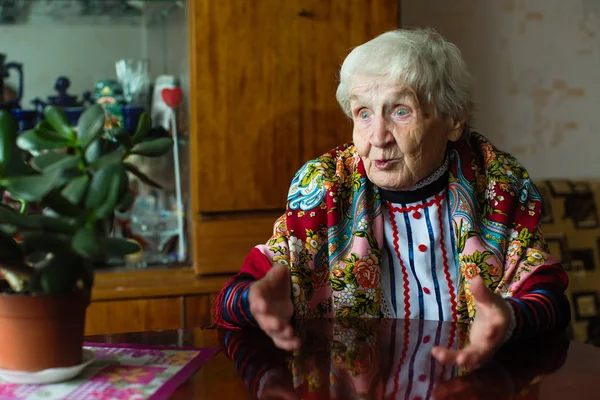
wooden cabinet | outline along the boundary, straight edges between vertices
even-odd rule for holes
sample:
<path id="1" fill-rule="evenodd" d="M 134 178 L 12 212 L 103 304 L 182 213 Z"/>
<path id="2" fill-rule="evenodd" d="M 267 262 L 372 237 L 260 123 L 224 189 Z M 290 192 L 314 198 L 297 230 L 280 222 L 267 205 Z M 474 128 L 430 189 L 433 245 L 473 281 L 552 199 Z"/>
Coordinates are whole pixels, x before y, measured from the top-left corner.
<path id="1" fill-rule="evenodd" d="M 351 139 L 351 124 L 341 111 L 335 99 L 339 66 L 350 49 L 382 32 L 397 27 L 397 0 L 247 0 L 227 1 L 206 0 L 199 2 L 190 2 L 191 68 L 191 130 L 193 145 L 194 178 L 200 182 L 197 195 L 197 212 L 217 212 L 278 209 L 284 206 L 288 187 L 293 175 L 305 161 Z"/>
<path id="2" fill-rule="evenodd" d="M 351 139 L 351 122 L 342 112 L 335 98 L 338 70 L 344 58 L 353 47 L 398 26 L 398 0 L 239 0 L 233 1 L 203 0 L 189 2 L 191 182 L 194 260 L 197 272 L 203 274 L 238 271 L 245 255 L 255 244 L 265 242 L 271 234 L 272 224 L 284 208 L 289 183 L 303 163 Z M 220 254 L 226 258 L 224 263 L 219 258 Z"/>

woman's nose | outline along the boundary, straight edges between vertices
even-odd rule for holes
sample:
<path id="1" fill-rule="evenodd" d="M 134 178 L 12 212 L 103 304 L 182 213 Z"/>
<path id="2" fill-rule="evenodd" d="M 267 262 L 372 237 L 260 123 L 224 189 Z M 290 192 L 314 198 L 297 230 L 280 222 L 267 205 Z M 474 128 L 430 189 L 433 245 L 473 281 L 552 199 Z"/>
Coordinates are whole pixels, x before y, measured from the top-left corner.
<path id="1" fill-rule="evenodd" d="M 378 117 L 374 122 L 372 126 L 373 131 L 372 132 L 370 141 L 372 146 L 384 148 L 385 147 L 394 140 L 390 124 L 384 117 Z"/>

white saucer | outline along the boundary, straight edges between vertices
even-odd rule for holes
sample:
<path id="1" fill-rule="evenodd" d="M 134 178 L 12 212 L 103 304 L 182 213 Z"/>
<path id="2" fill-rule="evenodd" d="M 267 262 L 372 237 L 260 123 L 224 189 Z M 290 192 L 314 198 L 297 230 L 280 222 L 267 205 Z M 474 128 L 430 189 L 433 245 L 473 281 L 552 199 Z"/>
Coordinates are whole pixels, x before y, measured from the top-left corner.
<path id="1" fill-rule="evenodd" d="M 70 367 L 56 368 L 33 372 L 5 370 L 0 369 L 0 378 L 11 383 L 24 384 L 48 384 L 66 381 L 75 377 L 81 373 L 83 369 L 92 363 L 95 359 L 94 352 L 87 349 L 83 349 L 83 362 L 78 365 Z"/>

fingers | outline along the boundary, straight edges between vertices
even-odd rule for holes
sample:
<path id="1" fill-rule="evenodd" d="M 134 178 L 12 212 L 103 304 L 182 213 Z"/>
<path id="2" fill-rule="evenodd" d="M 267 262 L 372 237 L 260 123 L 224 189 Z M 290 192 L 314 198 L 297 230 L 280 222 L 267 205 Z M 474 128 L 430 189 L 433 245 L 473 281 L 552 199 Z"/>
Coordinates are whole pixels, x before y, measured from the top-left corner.
<path id="1" fill-rule="evenodd" d="M 440 363 L 446 365 L 457 365 L 461 367 L 474 368 L 482 364 L 486 359 L 489 352 L 477 346 L 469 346 L 461 350 L 454 350 L 438 347 L 434 347 L 432 350 L 432 356 Z"/>
<path id="2" fill-rule="evenodd" d="M 299 338 L 295 337 L 292 326 L 288 323 L 284 324 L 279 330 L 265 331 L 272 339 L 274 343 L 277 347 L 287 351 L 291 351 L 296 349 L 300 346 L 300 342 Z"/>
<path id="3" fill-rule="evenodd" d="M 273 341 L 277 347 L 287 351 L 291 351 L 297 349 L 300 345 L 300 340 L 295 335 L 292 327 L 288 320 L 281 319 L 280 317 L 274 315 L 262 314 L 257 317 L 257 322 L 259 326 Z"/>
<path id="4" fill-rule="evenodd" d="M 436 346 L 431 351 L 433 357 L 440 363 L 445 365 L 452 364 L 456 364 L 457 358 L 459 351 L 440 347 Z"/>
<path id="5" fill-rule="evenodd" d="M 470 289 L 473 295 L 477 305 L 481 304 L 486 305 L 492 305 L 494 293 L 486 285 L 482 278 L 478 275 L 471 280 Z"/>
<path id="6" fill-rule="evenodd" d="M 291 351 L 295 350 L 299 348 L 301 343 L 299 338 L 292 335 L 288 336 L 290 337 L 274 336 L 273 335 L 272 339 L 275 345 L 279 348 L 286 351 Z"/>
<path id="7" fill-rule="evenodd" d="M 290 272 L 288 267 L 280 264 L 275 264 L 267 273 L 265 276 L 265 279 L 269 287 L 270 286 L 274 286 L 276 287 L 280 285 L 285 285 L 289 286 L 290 278 Z"/>

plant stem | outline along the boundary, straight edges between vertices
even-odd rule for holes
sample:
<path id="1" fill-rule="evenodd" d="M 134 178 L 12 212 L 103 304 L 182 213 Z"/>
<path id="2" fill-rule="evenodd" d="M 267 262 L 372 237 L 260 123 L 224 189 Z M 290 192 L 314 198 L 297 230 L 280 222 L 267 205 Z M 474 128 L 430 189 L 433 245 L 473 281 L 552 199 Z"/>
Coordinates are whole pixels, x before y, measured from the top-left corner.
<path id="1" fill-rule="evenodd" d="M 29 205 L 27 201 L 23 200 L 19 200 L 20 204 L 21 204 L 20 213 L 21 215 L 25 215 L 26 214 L 28 209 L 28 205 Z"/>

